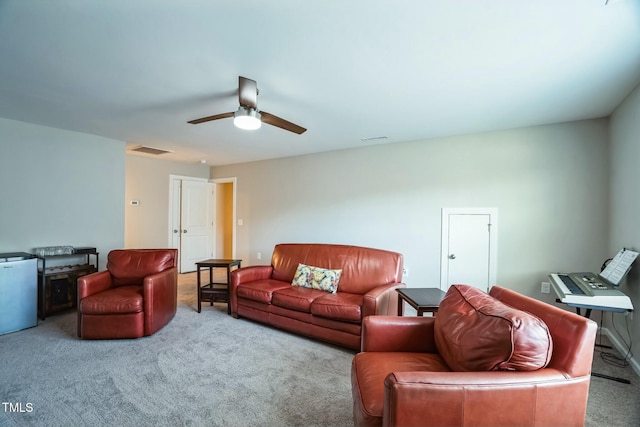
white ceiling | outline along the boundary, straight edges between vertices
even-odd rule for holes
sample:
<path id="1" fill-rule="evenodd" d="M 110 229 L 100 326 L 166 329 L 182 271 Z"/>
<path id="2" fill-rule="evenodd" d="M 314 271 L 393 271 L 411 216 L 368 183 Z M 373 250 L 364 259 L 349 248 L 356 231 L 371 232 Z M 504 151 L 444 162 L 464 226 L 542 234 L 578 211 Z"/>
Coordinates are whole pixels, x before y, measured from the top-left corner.
<path id="1" fill-rule="evenodd" d="M 215 1 L 209 0 L 0 0 L 0 117 L 124 140 L 128 146 L 143 144 L 176 151 L 161 158 L 218 165 L 364 146 L 362 139 L 386 136 L 390 143 L 608 116 L 640 81 L 640 0 L 502 0 L 466 1 L 434 0 Z M 194 125 L 185 123 L 190 119 L 237 110 L 238 75 L 257 80 L 260 92 L 258 107 L 309 129 L 301 136 L 267 125 L 256 131 L 237 130 L 229 119 Z"/>

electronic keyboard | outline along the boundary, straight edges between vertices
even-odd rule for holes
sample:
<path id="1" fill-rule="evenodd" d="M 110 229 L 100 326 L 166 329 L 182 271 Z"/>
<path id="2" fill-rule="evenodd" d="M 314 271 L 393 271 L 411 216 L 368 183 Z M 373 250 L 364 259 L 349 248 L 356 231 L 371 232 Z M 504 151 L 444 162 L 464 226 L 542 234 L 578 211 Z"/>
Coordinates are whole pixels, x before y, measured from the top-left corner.
<path id="1" fill-rule="evenodd" d="M 610 286 L 593 273 L 554 273 L 549 275 L 552 287 L 561 302 L 568 304 L 607 308 L 617 309 L 634 310 L 633 306 L 629 297 L 621 291 Z"/>

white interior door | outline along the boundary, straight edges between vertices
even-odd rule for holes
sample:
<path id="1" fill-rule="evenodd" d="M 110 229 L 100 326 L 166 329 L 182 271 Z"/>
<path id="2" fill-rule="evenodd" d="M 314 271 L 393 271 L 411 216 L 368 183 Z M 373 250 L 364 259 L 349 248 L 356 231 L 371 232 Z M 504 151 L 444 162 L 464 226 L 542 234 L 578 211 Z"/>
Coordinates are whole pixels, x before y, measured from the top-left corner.
<path id="1" fill-rule="evenodd" d="M 442 249 L 441 272 L 441 289 L 446 291 L 451 284 L 464 284 L 474 286 L 486 291 L 495 283 L 496 263 L 497 209 L 469 208 L 471 209 L 443 209 L 442 220 Z"/>
<path id="2" fill-rule="evenodd" d="M 212 235 L 213 225 L 210 194 L 213 190 L 213 185 L 207 182 L 183 180 L 181 191 L 181 228 L 180 232 L 181 264 L 181 273 L 196 271 L 195 263 L 212 257 Z"/>
<path id="3" fill-rule="evenodd" d="M 170 175 L 169 196 L 170 201 L 169 212 L 169 232 L 168 237 L 169 247 L 179 249 L 179 272 L 184 273 L 196 270 L 195 262 L 211 258 L 236 257 L 236 178 L 226 178 L 214 179 L 209 182 L 205 179 L 184 176 Z M 220 184 L 226 187 L 222 199 L 217 195 Z M 224 215 L 217 214 L 220 209 L 225 209 Z M 226 239 L 220 244 L 220 238 Z"/>

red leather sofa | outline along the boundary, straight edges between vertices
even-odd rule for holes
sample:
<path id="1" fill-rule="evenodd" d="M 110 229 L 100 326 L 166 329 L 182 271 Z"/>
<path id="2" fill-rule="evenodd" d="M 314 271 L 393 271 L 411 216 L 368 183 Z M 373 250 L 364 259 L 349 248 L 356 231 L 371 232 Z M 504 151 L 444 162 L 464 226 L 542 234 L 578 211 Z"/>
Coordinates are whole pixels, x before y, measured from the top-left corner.
<path id="1" fill-rule="evenodd" d="M 351 368 L 354 426 L 584 426 L 596 329 L 595 322 L 575 314 L 494 285 L 488 295 L 479 290 L 451 287 L 443 300 L 436 317 L 399 317 L 373 316 L 363 319 L 362 351 L 354 357 Z"/>
<path id="2" fill-rule="evenodd" d="M 113 250 L 108 255 L 107 270 L 80 277 L 78 281 L 78 336 L 85 339 L 135 338 L 152 335 L 166 325 L 175 315 L 177 308 L 177 249 L 141 249 L 137 250 Z"/>
<path id="3" fill-rule="evenodd" d="M 355 246 L 328 244 L 277 244 L 274 249 L 270 265 L 244 267 L 231 272 L 230 293 L 231 314 L 235 317 L 244 317 L 299 334 L 357 350 L 360 346 L 361 324 L 363 318 L 370 315 L 395 315 L 397 311 L 397 288 L 406 286 L 402 283 L 403 257 L 399 253 L 376 249 Z M 299 263 L 326 269 L 338 269 L 342 271 L 336 293 L 291 285 Z"/>

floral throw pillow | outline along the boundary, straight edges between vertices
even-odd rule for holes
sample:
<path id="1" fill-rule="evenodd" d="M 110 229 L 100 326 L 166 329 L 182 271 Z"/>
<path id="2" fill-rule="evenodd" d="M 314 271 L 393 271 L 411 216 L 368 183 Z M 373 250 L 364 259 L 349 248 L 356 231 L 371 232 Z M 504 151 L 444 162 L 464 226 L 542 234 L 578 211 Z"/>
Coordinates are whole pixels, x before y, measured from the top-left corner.
<path id="1" fill-rule="evenodd" d="M 299 263 L 291 285 L 310 288 L 335 293 L 337 292 L 338 285 L 342 271 L 341 269 L 334 270 L 311 266 Z"/>

